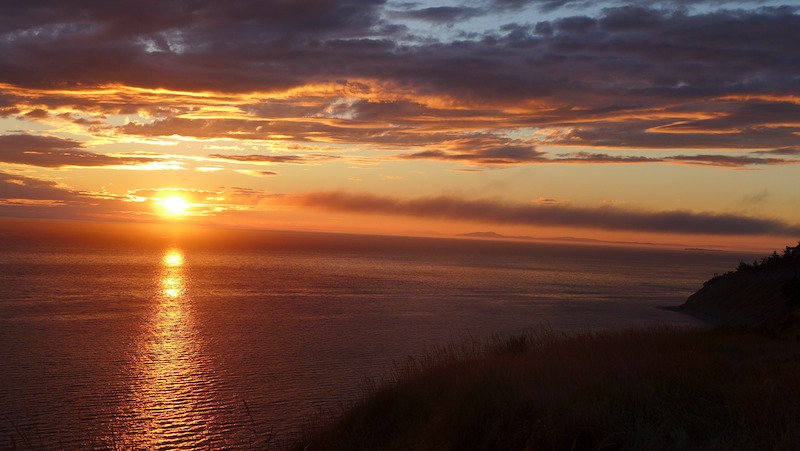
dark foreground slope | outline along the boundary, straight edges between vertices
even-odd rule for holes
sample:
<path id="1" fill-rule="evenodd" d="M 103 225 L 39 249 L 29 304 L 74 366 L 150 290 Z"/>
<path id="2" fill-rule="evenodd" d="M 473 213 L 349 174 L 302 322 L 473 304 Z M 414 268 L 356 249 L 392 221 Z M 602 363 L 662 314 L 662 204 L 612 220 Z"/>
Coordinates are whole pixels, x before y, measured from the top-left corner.
<path id="1" fill-rule="evenodd" d="M 750 264 L 741 263 L 737 270 L 711 279 L 679 309 L 714 318 L 725 326 L 712 330 L 686 330 L 666 329 L 602 332 L 570 335 L 541 332 L 501 339 L 482 346 L 471 344 L 436 350 L 398 366 L 394 376 L 368 390 L 364 397 L 333 418 L 317 423 L 298 443 L 295 449 L 322 450 L 568 450 L 627 449 L 666 450 L 794 450 L 800 443 L 800 348 L 797 341 L 783 339 L 800 335 L 800 245 Z"/>
<path id="2" fill-rule="evenodd" d="M 782 255 L 776 253 L 757 262 L 750 264 L 742 262 L 736 270 L 713 278 L 706 282 L 702 289 L 692 295 L 679 309 L 709 316 L 721 324 L 751 326 L 771 331 L 780 335 L 800 338 L 800 244 L 796 247 L 787 247 Z"/>
<path id="3" fill-rule="evenodd" d="M 395 378 L 374 389 L 329 424 L 311 430 L 295 447 L 299 450 L 584 450 L 607 449 L 685 450 L 795 450 L 800 439 L 800 351 L 794 342 L 766 337 L 744 329 L 702 330 L 663 330 L 612 332 L 567 336 L 542 333 L 498 341 L 482 350 L 470 349 L 437 351 L 400 368 Z"/>

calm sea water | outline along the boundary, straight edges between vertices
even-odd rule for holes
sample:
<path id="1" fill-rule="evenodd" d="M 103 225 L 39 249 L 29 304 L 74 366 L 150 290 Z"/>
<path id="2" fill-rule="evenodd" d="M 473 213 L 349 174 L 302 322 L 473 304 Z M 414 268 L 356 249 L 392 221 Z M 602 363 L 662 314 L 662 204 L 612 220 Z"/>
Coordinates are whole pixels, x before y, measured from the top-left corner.
<path id="1" fill-rule="evenodd" d="M 452 341 L 520 331 L 543 325 L 560 330 L 697 324 L 692 318 L 657 308 L 680 303 L 714 273 L 727 271 L 748 256 L 734 253 L 477 241 L 374 237 L 270 232 L 243 234 L 212 242 L 176 237 L 144 246 L 120 241 L 102 244 L 68 241 L 1 242 L 0 253 L 0 449 L 45 449 L 113 446 L 122 449 L 257 449 L 286 440 L 312 415 L 355 397 L 365 379 L 390 372 L 393 361 Z"/>

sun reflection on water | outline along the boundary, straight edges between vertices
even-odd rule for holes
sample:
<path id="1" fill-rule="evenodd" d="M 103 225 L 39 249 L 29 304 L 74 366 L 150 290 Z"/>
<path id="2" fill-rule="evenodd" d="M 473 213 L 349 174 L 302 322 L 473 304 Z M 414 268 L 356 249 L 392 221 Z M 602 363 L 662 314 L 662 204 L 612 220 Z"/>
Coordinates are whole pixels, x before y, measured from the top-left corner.
<path id="1" fill-rule="evenodd" d="M 156 292 L 147 327 L 137 345 L 137 354 L 132 366 L 132 392 L 126 424 L 122 428 L 123 444 L 134 449 L 193 449 L 220 446 L 219 442 L 215 441 L 211 430 L 216 422 L 212 408 L 214 404 L 215 383 L 209 362 L 205 360 L 189 292 L 189 278 L 184 256 L 181 250 L 173 248 L 164 253 L 159 276 L 160 290 Z"/>
<path id="2" fill-rule="evenodd" d="M 168 298 L 173 299 L 180 297 L 185 291 L 185 287 L 183 279 L 179 277 L 164 277 L 161 282 L 163 287 L 162 292 L 163 295 Z"/>
<path id="3" fill-rule="evenodd" d="M 180 250 L 176 249 L 171 249 L 166 252 L 162 260 L 165 267 L 178 267 L 183 266 L 184 262 L 184 257 Z"/>

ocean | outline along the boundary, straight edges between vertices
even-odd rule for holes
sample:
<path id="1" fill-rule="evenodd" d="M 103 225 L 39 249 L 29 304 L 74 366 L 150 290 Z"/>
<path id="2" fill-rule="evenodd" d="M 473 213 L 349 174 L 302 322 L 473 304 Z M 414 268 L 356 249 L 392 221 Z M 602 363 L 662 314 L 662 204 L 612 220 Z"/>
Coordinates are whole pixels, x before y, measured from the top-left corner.
<path id="1" fill-rule="evenodd" d="M 366 380 L 391 373 L 394 363 L 438 345 L 547 327 L 561 332 L 662 325 L 698 326 L 698 320 L 660 308 L 679 305 L 709 277 L 731 269 L 753 255 L 734 252 L 480 240 L 363 236 L 292 232 L 221 231 L 210 236 L 171 234 L 145 241 L 101 238 L 2 239 L 0 248 L 0 449 L 260 449 L 290 441 L 315 414 L 332 411 L 358 396 Z"/>

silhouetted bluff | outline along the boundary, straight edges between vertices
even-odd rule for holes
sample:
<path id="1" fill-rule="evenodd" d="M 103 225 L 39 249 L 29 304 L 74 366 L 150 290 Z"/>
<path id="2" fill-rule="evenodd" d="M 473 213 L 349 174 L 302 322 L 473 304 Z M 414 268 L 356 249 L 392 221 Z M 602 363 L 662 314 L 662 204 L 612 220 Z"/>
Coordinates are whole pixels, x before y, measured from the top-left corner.
<path id="1" fill-rule="evenodd" d="M 736 270 L 716 276 L 709 280 L 681 306 L 680 310 L 709 317 L 722 325 L 756 327 L 784 336 L 800 338 L 800 243 L 794 247 L 786 247 L 782 255 L 775 252 L 759 261 L 751 263 L 741 262 Z"/>

